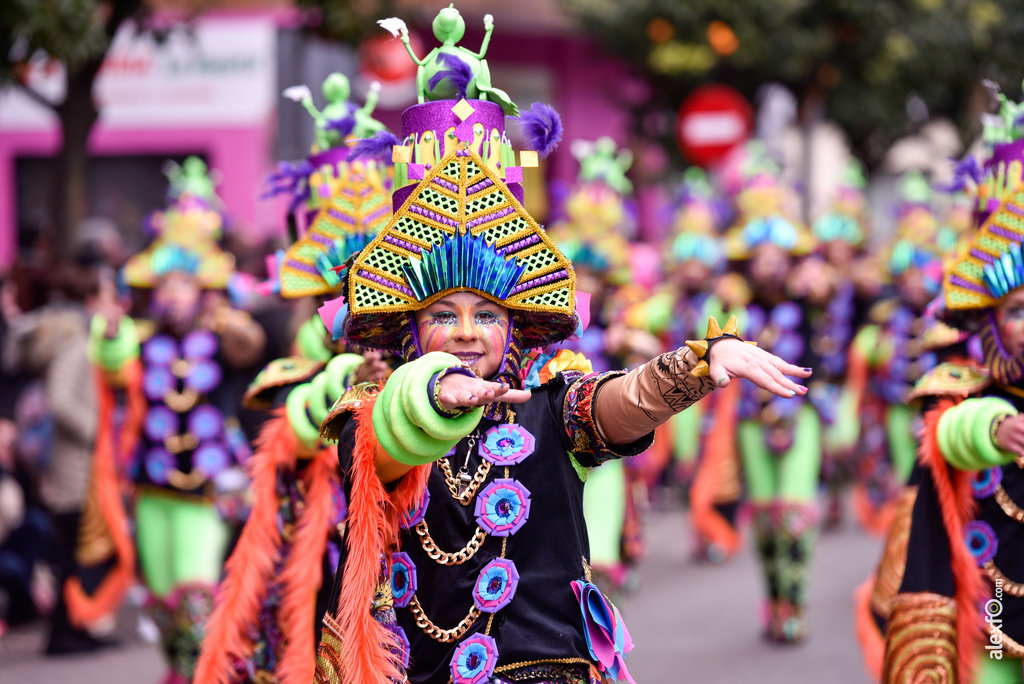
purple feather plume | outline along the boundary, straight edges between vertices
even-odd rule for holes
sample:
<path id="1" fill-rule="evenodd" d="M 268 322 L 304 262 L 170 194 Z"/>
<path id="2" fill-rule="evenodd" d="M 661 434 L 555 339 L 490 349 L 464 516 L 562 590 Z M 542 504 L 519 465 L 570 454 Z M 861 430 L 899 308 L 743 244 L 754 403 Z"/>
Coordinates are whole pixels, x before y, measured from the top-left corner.
<path id="1" fill-rule="evenodd" d="M 428 90 L 432 91 L 442 80 L 448 80 L 449 84 L 457 93 L 457 99 L 465 98 L 468 87 L 473 77 L 471 66 L 455 55 L 441 52 L 437 55 L 436 63 L 442 63 L 448 68 L 438 72 L 428 81 Z"/>
<path id="2" fill-rule="evenodd" d="M 325 129 L 335 131 L 342 140 L 351 133 L 355 126 L 355 118 L 351 114 L 339 119 L 331 120 L 326 124 Z"/>
<path id="3" fill-rule="evenodd" d="M 969 180 L 973 181 L 975 185 L 980 185 L 983 178 L 983 171 L 976 158 L 972 155 L 967 155 L 964 159 L 956 163 L 954 170 L 954 179 L 952 183 L 942 189 L 947 192 L 951 193 L 961 191 L 968 187 L 966 182 Z"/>
<path id="4" fill-rule="evenodd" d="M 349 162 L 357 160 L 371 160 L 390 159 L 389 153 L 394 145 L 401 145 L 401 141 L 392 133 L 387 130 L 380 130 L 373 137 L 360 139 L 356 142 L 347 158 Z"/>
<path id="5" fill-rule="evenodd" d="M 519 117 L 512 117 L 519 122 L 521 132 L 527 140 L 526 148 L 537 152 L 540 158 L 544 158 L 556 149 L 562 138 L 563 126 L 559 115 L 555 109 L 541 102 L 534 102 L 528 111 L 523 112 Z"/>

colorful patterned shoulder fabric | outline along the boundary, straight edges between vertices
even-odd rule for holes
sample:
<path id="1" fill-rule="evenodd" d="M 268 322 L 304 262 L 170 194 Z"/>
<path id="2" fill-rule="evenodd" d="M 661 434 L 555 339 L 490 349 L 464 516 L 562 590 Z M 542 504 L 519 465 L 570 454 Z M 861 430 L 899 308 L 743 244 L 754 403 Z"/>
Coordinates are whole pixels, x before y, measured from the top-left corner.
<path id="1" fill-rule="evenodd" d="M 297 356 L 278 359 L 273 361 L 264 368 L 251 383 L 242 400 L 242 406 L 251 409 L 270 409 L 274 391 L 284 386 L 307 381 L 323 369 L 324 362 Z"/>

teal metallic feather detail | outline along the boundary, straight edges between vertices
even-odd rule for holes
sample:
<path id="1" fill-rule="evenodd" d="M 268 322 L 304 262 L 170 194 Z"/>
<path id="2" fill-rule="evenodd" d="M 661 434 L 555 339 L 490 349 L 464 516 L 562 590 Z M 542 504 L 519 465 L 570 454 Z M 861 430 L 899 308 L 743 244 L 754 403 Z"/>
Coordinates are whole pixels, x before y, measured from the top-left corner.
<path id="1" fill-rule="evenodd" d="M 1012 242 L 1007 250 L 992 263 L 984 266 L 984 283 L 994 298 L 999 299 L 1014 290 L 1024 286 L 1024 259 L 1020 245 Z"/>
<path id="2" fill-rule="evenodd" d="M 344 239 L 334 239 L 332 244 L 326 247 L 324 251 L 317 255 L 315 266 L 326 283 L 333 288 L 342 282 L 337 270 L 353 255 L 359 252 L 375 238 L 375 234 L 366 234 L 360 233 L 346 235 Z"/>
<path id="3" fill-rule="evenodd" d="M 424 253 L 421 260 L 409 256 L 403 268 L 409 287 L 420 302 L 435 294 L 456 289 L 474 289 L 491 295 L 500 300 L 507 299 L 527 267 L 516 264 L 516 259 L 506 259 L 502 251 L 487 243 L 482 234 L 474 238 L 469 232 L 448 237 L 445 242 Z"/>
<path id="4" fill-rule="evenodd" d="M 154 275 L 159 277 L 174 272 L 185 273 L 189 275 L 196 275 L 199 271 L 201 260 L 198 255 L 176 244 L 163 245 L 154 250 L 151 260 L 151 268 Z"/>

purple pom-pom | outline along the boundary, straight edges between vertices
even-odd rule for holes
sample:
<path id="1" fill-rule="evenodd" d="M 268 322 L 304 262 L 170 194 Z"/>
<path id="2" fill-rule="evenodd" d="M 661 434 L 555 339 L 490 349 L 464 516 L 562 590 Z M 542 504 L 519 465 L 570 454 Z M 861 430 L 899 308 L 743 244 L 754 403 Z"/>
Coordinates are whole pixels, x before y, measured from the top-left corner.
<path id="1" fill-rule="evenodd" d="M 349 162 L 357 160 L 372 160 L 389 159 L 388 154 L 394 145 L 400 145 L 401 141 L 388 130 L 380 130 L 373 137 L 360 139 L 356 142 L 347 158 Z"/>
<path id="2" fill-rule="evenodd" d="M 563 127 L 559 114 L 550 106 L 540 102 L 535 102 L 531 106 L 529 111 L 524 112 L 518 117 L 514 117 L 519 123 L 522 134 L 527 139 L 526 148 L 537 152 L 540 158 L 544 158 L 556 149 L 562 137 Z"/>
<path id="3" fill-rule="evenodd" d="M 457 93 L 456 99 L 465 98 L 468 87 L 473 77 L 471 66 L 455 55 L 441 52 L 437 55 L 436 63 L 442 63 L 447 69 L 437 72 L 428 82 L 428 90 L 432 91 L 441 81 L 447 79 L 450 85 Z"/>

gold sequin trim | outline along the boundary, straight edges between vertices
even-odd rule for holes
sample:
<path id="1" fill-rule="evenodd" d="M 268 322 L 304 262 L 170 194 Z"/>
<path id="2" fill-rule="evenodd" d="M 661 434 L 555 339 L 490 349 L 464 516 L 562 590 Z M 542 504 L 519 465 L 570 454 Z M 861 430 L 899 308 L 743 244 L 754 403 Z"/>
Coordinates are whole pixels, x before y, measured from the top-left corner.
<path id="1" fill-rule="evenodd" d="M 877 615 L 888 619 L 892 601 L 899 591 L 904 576 L 911 523 L 912 513 L 917 493 L 917 487 L 906 487 L 902 493 L 896 507 L 893 521 L 887 536 L 883 554 L 876 573 L 876 577 L 871 596 L 871 608 Z"/>
<path id="2" fill-rule="evenodd" d="M 888 684 L 925 682 L 940 683 L 955 683 L 958 677 L 957 632 L 956 626 L 957 606 L 953 598 L 929 593 L 899 594 L 893 598 L 886 642 L 887 646 L 883 665 L 882 682 Z"/>
<path id="3" fill-rule="evenodd" d="M 320 643 L 317 650 L 316 666 L 314 678 L 316 684 L 340 684 L 342 680 L 341 673 L 342 667 L 340 654 L 343 642 L 339 625 L 329 613 L 324 616 L 322 623 L 322 633 Z"/>

